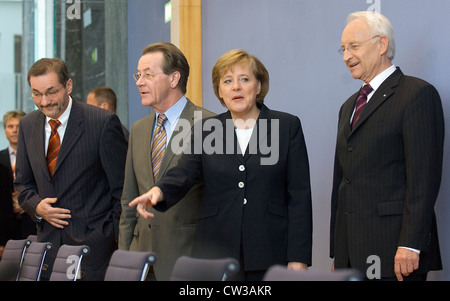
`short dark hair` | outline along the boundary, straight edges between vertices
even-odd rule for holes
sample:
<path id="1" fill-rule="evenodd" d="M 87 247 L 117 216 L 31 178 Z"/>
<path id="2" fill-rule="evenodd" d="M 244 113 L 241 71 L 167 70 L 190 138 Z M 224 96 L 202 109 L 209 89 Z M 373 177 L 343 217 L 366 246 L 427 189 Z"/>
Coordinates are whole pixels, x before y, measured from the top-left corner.
<path id="1" fill-rule="evenodd" d="M 109 87 L 105 86 L 101 86 L 93 89 L 89 92 L 94 94 L 96 100 L 98 105 L 100 105 L 105 102 L 108 103 L 114 112 L 116 111 L 117 103 L 117 98 L 115 92 Z"/>
<path id="2" fill-rule="evenodd" d="M 150 53 L 159 52 L 163 54 L 164 59 L 163 63 L 161 67 L 164 73 L 167 75 L 177 71 L 180 73 L 180 79 L 178 83 L 178 86 L 181 90 L 183 94 L 186 94 L 188 77 L 189 77 L 190 68 L 187 60 L 182 51 L 177 47 L 173 44 L 168 42 L 159 42 L 157 43 L 151 44 L 145 47 L 142 54 L 143 55 Z"/>
<path id="3" fill-rule="evenodd" d="M 56 73 L 58 77 L 58 81 L 64 86 L 65 86 L 70 77 L 68 69 L 64 61 L 59 58 L 42 58 L 35 62 L 31 67 L 28 72 L 28 76 L 27 80 L 30 85 L 30 78 L 32 77 L 44 75 L 52 71 Z"/>

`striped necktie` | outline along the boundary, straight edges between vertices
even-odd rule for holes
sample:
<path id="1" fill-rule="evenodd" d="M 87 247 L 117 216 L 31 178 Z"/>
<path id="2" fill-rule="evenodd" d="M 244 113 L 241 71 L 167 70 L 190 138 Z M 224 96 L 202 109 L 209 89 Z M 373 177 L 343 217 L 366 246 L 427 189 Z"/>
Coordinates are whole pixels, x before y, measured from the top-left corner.
<path id="1" fill-rule="evenodd" d="M 59 120 L 50 120 L 49 123 L 51 127 L 51 133 L 48 146 L 47 155 L 46 160 L 47 158 L 47 163 L 50 174 L 53 177 L 54 172 L 60 147 L 60 138 L 57 129 L 61 123 Z"/>
<path id="2" fill-rule="evenodd" d="M 370 85 L 371 84 L 368 84 L 364 85 L 359 94 L 356 102 L 356 106 L 351 125 L 352 129 L 356 123 L 359 118 L 362 111 L 364 107 L 367 103 L 367 97 L 373 89 Z"/>
<path id="3" fill-rule="evenodd" d="M 153 135 L 152 152 L 151 151 L 153 173 L 155 180 L 156 180 L 165 151 L 166 147 L 166 142 L 167 138 L 165 129 L 164 124 L 167 118 L 164 114 L 159 114 L 158 120 L 155 131 Z"/>

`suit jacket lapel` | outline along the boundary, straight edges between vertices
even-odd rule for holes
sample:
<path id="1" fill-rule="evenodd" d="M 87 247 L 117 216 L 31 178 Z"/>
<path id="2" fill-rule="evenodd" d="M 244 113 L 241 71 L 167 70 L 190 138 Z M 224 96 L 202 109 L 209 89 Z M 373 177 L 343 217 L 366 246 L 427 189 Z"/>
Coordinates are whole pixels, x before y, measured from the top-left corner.
<path id="1" fill-rule="evenodd" d="M 340 118 L 344 123 L 344 133 L 347 139 L 349 137 L 352 131 L 350 120 L 354 110 L 356 101 L 358 94 L 358 92 L 356 93 L 350 97 L 351 101 L 348 105 L 343 106 Z M 356 124 L 355 127 L 356 129 Z"/>
<path id="2" fill-rule="evenodd" d="M 244 155 L 242 155 L 236 133 L 235 133 L 234 129 L 228 129 L 226 125 L 226 120 L 232 120 L 231 114 L 228 110 L 226 113 L 220 115 L 219 118 L 223 125 L 223 129 L 224 133 L 223 138 L 223 144 L 225 149 L 228 150 L 226 138 L 227 134 L 226 133 L 227 130 L 233 130 L 234 144 L 234 153 L 239 162 L 243 163 L 249 159 L 251 155 L 261 155 L 260 151 L 260 147 L 261 143 L 266 143 L 267 138 L 271 131 L 271 120 L 270 111 L 265 105 L 261 105 L 261 110 L 256 123 L 248 144 Z"/>
<path id="3" fill-rule="evenodd" d="M 51 176 L 50 175 L 46 161 L 45 148 L 45 125 L 46 119 L 44 114 L 43 113 L 38 115 L 36 119 L 34 121 L 34 128 L 38 129 L 38 134 L 40 131 L 41 135 L 33 135 L 32 138 L 32 142 L 34 145 L 33 149 L 34 149 L 36 157 L 40 159 L 41 166 L 44 171 L 47 175 L 49 177 Z"/>
<path id="4" fill-rule="evenodd" d="M 361 114 L 352 131 L 353 132 L 371 116 L 382 103 L 388 99 L 391 95 L 395 93 L 394 88 L 397 86 L 400 79 L 403 74 L 399 67 L 395 72 L 387 78 L 375 92 L 368 103 L 365 107 Z"/>
<path id="5" fill-rule="evenodd" d="M 145 158 L 145 162 L 146 162 L 145 166 L 147 167 L 146 170 L 148 172 L 149 178 L 153 180 L 153 184 L 154 183 L 154 179 L 152 167 L 151 149 L 152 145 L 153 135 L 155 125 L 156 113 L 153 113 L 148 116 L 145 120 L 147 124 L 143 127 L 148 131 L 141 135 L 143 140 L 143 144 L 139 143 L 139 146 L 143 148 L 141 154 L 146 157 Z M 134 142 L 133 145 L 135 144 Z M 161 168 L 160 171 L 161 173 Z"/>
<path id="6" fill-rule="evenodd" d="M 227 111 L 217 116 L 217 120 L 218 119 L 222 125 L 222 129 L 214 129 L 217 130 L 222 130 L 222 145 L 223 147 L 221 151 L 225 154 L 233 156 L 237 160 L 241 163 L 244 163 L 244 157 L 241 152 L 239 144 L 235 130 L 234 123 L 233 123 L 230 111 Z M 231 136 L 234 144 L 230 145 L 230 138 L 227 136 Z M 215 134 L 211 132 L 206 134 L 206 136 Z M 205 136 L 205 132 L 204 133 Z"/>
<path id="7" fill-rule="evenodd" d="M 187 130 L 181 128 L 173 131 L 170 139 L 167 144 L 166 150 L 162 161 L 159 173 L 163 175 L 168 169 L 175 155 L 182 151 L 180 148 L 185 147 L 184 142 L 182 146 L 172 142 L 175 136 L 179 135 L 182 130 Z M 190 126 L 189 130 L 191 129 L 195 121 L 193 117 L 194 115 L 195 107 L 193 103 L 188 99 L 185 107 L 180 115 L 179 121 L 182 120 L 186 120 L 189 122 Z M 188 131 L 188 135 L 184 141 L 188 141 L 190 138 L 191 131 Z"/>
<path id="8" fill-rule="evenodd" d="M 62 142 L 55 169 L 55 173 L 56 172 L 73 147 L 84 131 L 83 123 L 84 119 L 83 118 L 82 109 L 76 100 L 72 99 L 72 107 L 68 121 L 67 127 L 65 131 L 63 142 Z"/>
<path id="9" fill-rule="evenodd" d="M 261 110 L 257 120 L 244 156 L 244 159 L 247 160 L 252 155 L 257 155 L 255 154 L 261 155 L 261 145 L 267 145 L 267 138 L 271 132 L 271 120 L 270 111 L 265 105 L 261 105 Z"/>

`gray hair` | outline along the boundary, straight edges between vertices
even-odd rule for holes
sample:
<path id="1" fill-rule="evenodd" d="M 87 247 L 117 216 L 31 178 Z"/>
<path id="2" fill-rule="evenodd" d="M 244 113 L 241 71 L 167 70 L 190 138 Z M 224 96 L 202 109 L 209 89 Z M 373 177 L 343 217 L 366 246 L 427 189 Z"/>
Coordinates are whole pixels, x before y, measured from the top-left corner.
<path id="1" fill-rule="evenodd" d="M 366 21 L 374 36 L 378 35 L 382 35 L 387 36 L 388 40 L 389 40 L 387 52 L 387 57 L 391 60 L 393 60 L 395 53 L 395 44 L 393 28 L 391 22 L 383 15 L 375 11 L 358 11 L 360 12 L 355 12 L 348 15 L 347 20 L 347 24 L 357 19 L 363 19 Z"/>

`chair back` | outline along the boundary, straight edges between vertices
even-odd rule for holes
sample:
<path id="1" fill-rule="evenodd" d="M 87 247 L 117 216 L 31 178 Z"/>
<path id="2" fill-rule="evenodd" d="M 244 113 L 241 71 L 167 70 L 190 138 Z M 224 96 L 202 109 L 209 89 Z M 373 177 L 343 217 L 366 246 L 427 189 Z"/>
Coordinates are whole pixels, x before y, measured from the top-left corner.
<path id="1" fill-rule="evenodd" d="M 18 281 L 39 281 L 43 265 L 47 252 L 51 250 L 52 244 L 48 242 L 31 242 L 30 246 L 26 250 L 23 262 L 19 276 Z"/>
<path id="2" fill-rule="evenodd" d="M 28 239 L 16 240 L 10 239 L 6 243 L 0 264 L 0 281 L 17 281 L 19 276 L 20 271 L 23 261 L 26 250 L 31 243 Z"/>
<path id="3" fill-rule="evenodd" d="M 116 250 L 113 254 L 108 265 L 105 276 L 104 281 L 144 281 L 146 278 L 148 273 L 149 267 L 155 263 L 157 259 L 156 254 L 152 252 L 146 252 L 123 250 Z"/>
<path id="4" fill-rule="evenodd" d="M 59 249 L 56 258 L 54 262 L 52 271 L 50 276 L 49 281 L 75 281 L 82 278 L 82 272 L 80 271 L 80 267 L 83 256 L 89 253 L 90 249 L 87 245 L 71 245 L 63 244 Z"/>
<path id="5" fill-rule="evenodd" d="M 301 271 L 288 269 L 286 266 L 278 265 L 274 265 L 268 269 L 264 276 L 263 281 L 362 281 L 363 279 L 362 274 L 358 270 L 352 269 L 337 269 L 332 271 L 330 270 L 321 271 L 317 270 L 313 270 Z"/>
<path id="6" fill-rule="evenodd" d="M 197 258 L 186 256 L 181 256 L 176 261 L 170 277 L 170 281 L 225 281 L 229 277 L 238 273 L 239 269 L 239 262 L 233 258 L 225 258 L 209 259 Z"/>
<path id="7" fill-rule="evenodd" d="M 27 239 L 31 241 L 30 242 L 38 241 L 37 240 L 37 235 L 28 235 Z"/>

